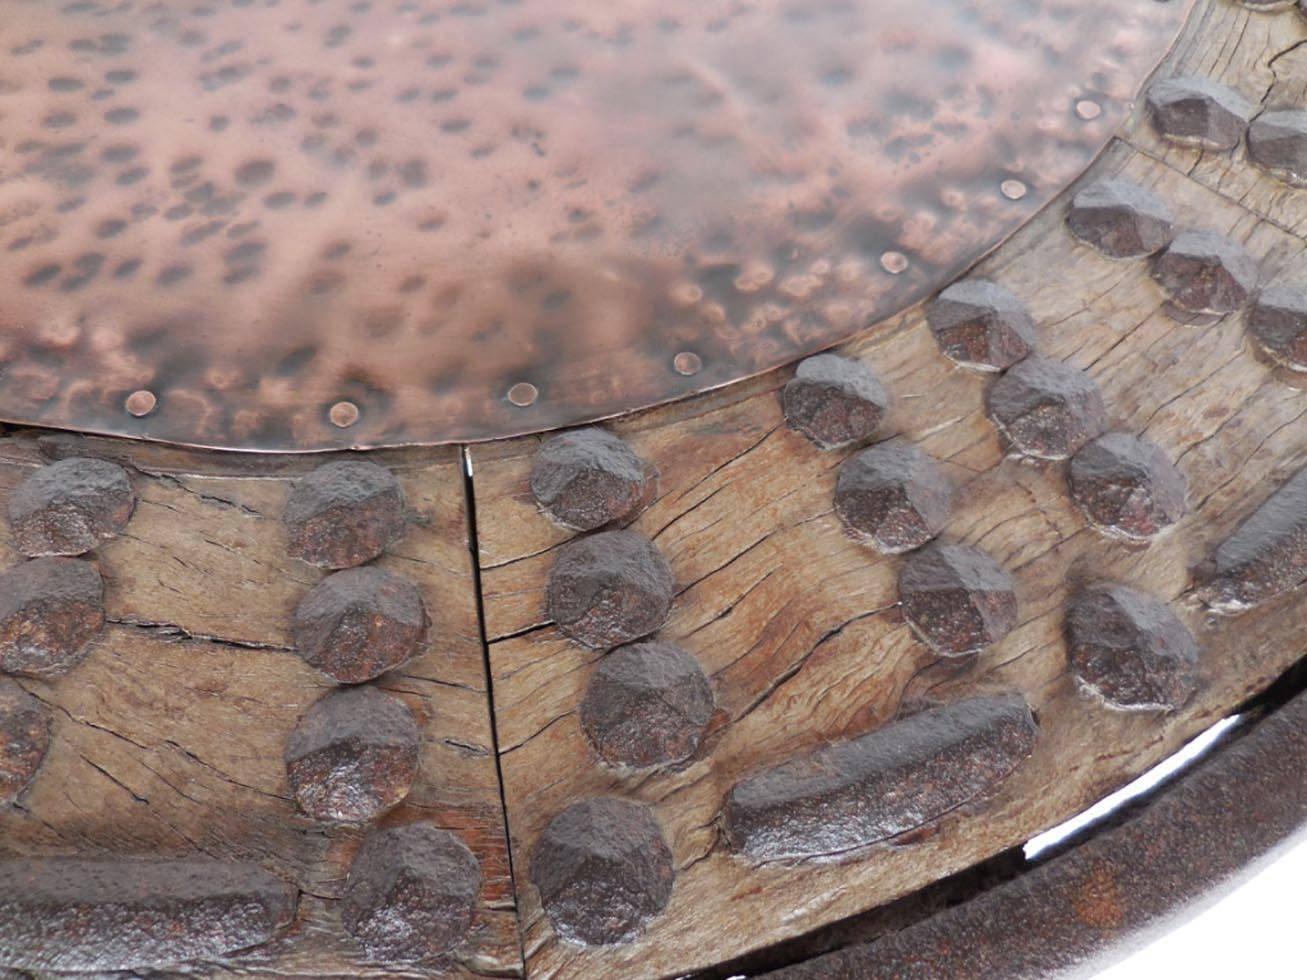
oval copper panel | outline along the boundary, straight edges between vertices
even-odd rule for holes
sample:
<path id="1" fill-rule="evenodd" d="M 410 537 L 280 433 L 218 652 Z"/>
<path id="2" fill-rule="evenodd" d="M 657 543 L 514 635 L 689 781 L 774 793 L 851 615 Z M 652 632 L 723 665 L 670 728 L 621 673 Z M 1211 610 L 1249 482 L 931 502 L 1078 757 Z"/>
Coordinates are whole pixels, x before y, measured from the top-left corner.
<path id="1" fill-rule="evenodd" d="M 1107 139 L 1177 30 L 1189 4 L 1151 0 L 744 0 L 731 4 L 665 0 L 334 4 L 237 2 L 179 5 L 13 2 L 0 29 L 0 418 L 234 449 L 302 449 L 488 439 L 594 419 L 719 386 L 832 344 L 935 290 L 1003 238 L 1076 176 Z M 158 403 L 145 415 L 124 407 L 132 392 L 150 391 Z M 346 427 L 332 408 L 344 402 L 358 411 Z"/>

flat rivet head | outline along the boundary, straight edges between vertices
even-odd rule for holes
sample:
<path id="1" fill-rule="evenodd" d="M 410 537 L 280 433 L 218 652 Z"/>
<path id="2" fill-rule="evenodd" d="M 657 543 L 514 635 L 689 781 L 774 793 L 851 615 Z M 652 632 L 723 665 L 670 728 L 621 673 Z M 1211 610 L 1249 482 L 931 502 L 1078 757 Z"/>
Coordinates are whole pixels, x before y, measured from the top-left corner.
<path id="1" fill-rule="evenodd" d="M 888 273 L 892 275 L 900 275 L 908 269 L 909 265 L 909 260 L 903 253 L 896 251 L 888 251 L 883 253 L 880 259 L 880 263 L 883 269 Z"/>
<path id="2" fill-rule="evenodd" d="M 329 413 L 329 419 L 331 424 L 339 428 L 347 428 L 355 424 L 360 416 L 360 409 L 351 401 L 340 401 L 331 406 Z"/>
<path id="3" fill-rule="evenodd" d="M 699 355 L 688 351 L 684 351 L 677 354 L 673 360 L 673 369 L 682 376 L 694 376 L 702 369 L 702 360 Z"/>
<path id="4" fill-rule="evenodd" d="M 507 397 L 512 404 L 518 407 L 527 407 L 535 403 L 539 394 L 537 387 L 529 382 L 520 382 L 515 384 L 508 390 Z"/>
<path id="5" fill-rule="evenodd" d="M 1000 185 L 1000 190 L 1003 196 L 1008 199 L 1014 201 L 1020 200 L 1027 196 L 1029 189 L 1025 183 L 1019 180 L 1013 179 L 1004 180 Z"/>
<path id="6" fill-rule="evenodd" d="M 1092 100 L 1084 99 L 1077 102 L 1075 108 L 1076 114 L 1083 120 L 1088 121 L 1092 121 L 1100 118 L 1103 112 L 1102 105 Z"/>
<path id="7" fill-rule="evenodd" d="M 125 401 L 125 410 L 134 417 L 144 417 L 153 412 L 157 405 L 157 396 L 146 388 L 132 392 Z"/>

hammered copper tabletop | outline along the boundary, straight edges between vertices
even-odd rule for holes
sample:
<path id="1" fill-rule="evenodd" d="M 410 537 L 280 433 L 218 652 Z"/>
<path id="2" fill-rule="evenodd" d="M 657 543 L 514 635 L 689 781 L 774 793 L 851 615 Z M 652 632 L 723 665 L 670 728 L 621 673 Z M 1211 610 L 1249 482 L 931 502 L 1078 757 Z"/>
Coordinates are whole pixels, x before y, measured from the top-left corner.
<path id="1" fill-rule="evenodd" d="M 738 0 L 355 2 L 213 0 L 179 3 L 5 1 L 0 31 L 0 418 L 231 449 L 290 450 L 492 439 L 622 413 L 755 374 L 841 340 L 947 283 L 1068 184 L 1107 140 L 1186 14 L 1185 0 Z"/>

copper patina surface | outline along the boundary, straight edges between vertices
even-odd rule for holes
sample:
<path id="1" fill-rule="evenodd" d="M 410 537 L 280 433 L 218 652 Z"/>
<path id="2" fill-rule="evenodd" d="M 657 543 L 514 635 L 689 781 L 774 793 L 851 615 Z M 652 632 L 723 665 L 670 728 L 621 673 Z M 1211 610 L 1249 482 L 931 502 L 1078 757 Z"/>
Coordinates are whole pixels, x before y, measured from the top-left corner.
<path id="1" fill-rule="evenodd" d="M 9 0 L 0 32 L 0 418 L 218 447 L 298 449 L 491 439 L 621 413 L 743 378 L 830 345 L 938 289 L 1065 187 L 1107 140 L 1184 19 L 1184 0 L 737 0 L 342 2 L 231 0 L 177 4 Z M 534 399 L 508 398 L 514 385 L 533 385 Z"/>

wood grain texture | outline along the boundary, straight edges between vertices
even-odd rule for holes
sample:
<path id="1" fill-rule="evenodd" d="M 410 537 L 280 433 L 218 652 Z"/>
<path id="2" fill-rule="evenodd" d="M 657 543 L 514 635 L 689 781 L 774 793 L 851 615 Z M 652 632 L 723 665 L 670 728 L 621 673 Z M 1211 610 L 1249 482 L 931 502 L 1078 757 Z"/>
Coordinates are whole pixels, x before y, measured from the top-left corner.
<path id="1" fill-rule="evenodd" d="M 897 558 L 885 558 L 847 538 L 831 508 L 836 469 L 848 453 L 821 453 L 782 423 L 778 391 L 790 374 L 783 371 L 694 401 L 619 420 L 610 425 L 660 470 L 657 499 L 633 526 L 657 541 L 676 573 L 679 593 L 661 636 L 698 656 L 713 679 L 720 712 L 700 754 L 682 769 L 626 776 L 599 763 L 580 730 L 576 710 L 599 654 L 567 641 L 545 618 L 544 586 L 557 546 L 572 536 L 538 513 L 526 483 L 537 439 L 472 447 L 485 611 L 502 764 L 530 977 L 634 977 L 674 975 L 753 950 L 893 899 L 1018 843 L 1066 818 L 1157 762 L 1307 653 L 1302 589 L 1240 617 L 1211 616 L 1193 597 L 1190 569 L 1307 460 L 1307 391 L 1254 354 L 1238 314 L 1207 328 L 1181 326 L 1167 317 L 1146 261 L 1113 262 L 1076 243 L 1064 229 L 1066 195 L 978 268 L 1022 297 L 1036 317 L 1041 353 L 1088 371 L 1102 388 L 1114 426 L 1152 438 L 1177 464 L 1188 482 L 1189 515 L 1150 547 L 1132 547 L 1094 532 L 1067 498 L 1064 466 L 1006 456 L 982 405 L 988 378 L 954 367 L 938 353 L 919 309 L 877 326 L 844 351 L 870 364 L 895 397 L 886 433 L 901 433 L 943 461 L 960 492 L 944 536 L 990 551 L 1017 579 L 1021 625 L 968 664 L 938 664 L 903 622 L 897 606 Z M 880 726 L 914 705 L 998 690 L 1021 690 L 1039 714 L 1043 734 L 1034 755 L 992 798 L 947 817 L 931 837 L 872 850 L 842 863 L 755 867 L 726 854 L 716 831 L 722 798 L 740 776 L 823 743 Z M 643 939 L 623 948 L 585 949 L 556 942 L 523 869 L 540 830 L 566 804 L 590 794 L 611 794 L 652 804 L 670 841 L 680 874 L 669 906 Z M 1170 601 L 1202 647 L 1200 694 L 1172 715 L 1112 712 L 1079 694 L 1065 667 L 1064 608 L 1077 587 L 1103 580 L 1130 584 Z M 1175 210 L 1178 226 L 1216 230 L 1245 242 L 1270 278 L 1291 271 L 1305 249 L 1295 214 L 1307 214 L 1307 193 L 1292 190 L 1231 157 L 1159 149 L 1142 110 L 1086 178 L 1120 174 L 1155 189 Z M 1299 18 L 1252 14 L 1223 0 L 1202 4 L 1172 64 L 1211 74 L 1243 72 L 1243 87 L 1275 70 L 1285 91 L 1307 91 L 1307 63 L 1295 47 L 1307 34 Z M 1198 180 L 1198 173 L 1220 165 L 1230 176 Z M 1200 158 L 1194 178 L 1177 160 Z"/>
<path id="2" fill-rule="evenodd" d="M 485 878 L 471 936 L 454 960 L 434 971 L 366 965 L 340 924 L 336 900 L 365 829 L 323 825 L 299 815 L 289 793 L 282 758 L 286 737 L 307 708 L 334 686 L 294 654 L 289 633 L 292 610 L 323 572 L 287 556 L 280 514 L 292 480 L 322 461 L 318 458 L 222 456 L 109 440 L 18 434 L 0 440 L 0 501 L 39 463 L 72 453 L 109 457 L 127 465 L 139 500 L 126 532 L 91 555 L 105 577 L 108 626 L 83 664 L 57 680 L 20 682 L 54 710 L 53 743 L 43 768 L 17 806 L 0 811 L 0 852 L 27 855 L 207 854 L 218 858 L 252 860 L 300 885 L 301 911 L 292 931 L 265 947 L 199 969 L 204 976 L 518 976 L 521 962 L 489 718 L 460 458 L 456 450 L 371 455 L 397 472 L 411 512 L 409 532 L 377 562 L 419 586 L 434 624 L 422 654 L 377 682 L 407 702 L 424 729 L 419 775 L 410 796 L 384 822 L 429 821 L 459 835 L 477 855 Z M 0 534 L 0 565 L 21 561 L 6 534 Z"/>

